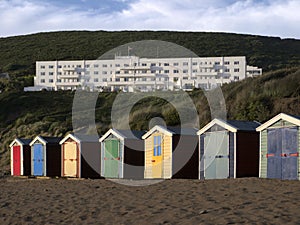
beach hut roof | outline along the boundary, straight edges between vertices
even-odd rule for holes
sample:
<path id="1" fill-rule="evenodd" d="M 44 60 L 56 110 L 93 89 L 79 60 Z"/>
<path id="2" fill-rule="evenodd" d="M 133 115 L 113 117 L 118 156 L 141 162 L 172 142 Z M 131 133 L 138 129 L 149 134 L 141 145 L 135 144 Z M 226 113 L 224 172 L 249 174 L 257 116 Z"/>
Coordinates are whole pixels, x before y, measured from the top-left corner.
<path id="1" fill-rule="evenodd" d="M 281 113 L 279 114 L 267 121 L 263 124 L 255 129 L 257 130 L 255 131 L 261 131 L 267 128 L 273 124 L 279 121 L 280 120 L 284 120 L 294 124 L 298 126 L 300 126 L 300 116 L 291 115 L 283 113 Z"/>
<path id="2" fill-rule="evenodd" d="M 75 134 L 71 133 L 69 134 L 62 139 L 61 140 L 59 143 L 59 144 L 63 144 L 64 142 L 70 138 L 78 143 L 83 142 L 98 142 L 98 137 L 99 139 L 98 135 L 93 135 L 79 134 Z"/>
<path id="3" fill-rule="evenodd" d="M 29 145 L 31 141 L 31 139 L 15 138 L 17 139 L 15 139 L 11 142 L 10 147 L 11 147 L 16 143 L 18 143 L 20 145 Z"/>
<path id="4" fill-rule="evenodd" d="M 255 131 L 256 129 L 260 124 L 259 122 L 253 121 L 246 121 L 228 120 L 227 121 L 220 119 L 214 119 L 209 123 L 197 132 L 198 135 L 201 135 L 215 125 L 218 125 L 230 131 L 230 132 L 245 131 Z"/>
<path id="5" fill-rule="evenodd" d="M 59 137 L 48 137 L 42 136 L 38 136 L 34 138 L 35 139 L 30 142 L 30 146 L 32 146 L 36 141 L 40 141 L 43 145 L 45 145 L 49 143 L 50 144 L 58 144 L 60 142 L 61 138 Z"/>
<path id="6" fill-rule="evenodd" d="M 156 125 L 145 134 L 141 137 L 144 139 L 145 139 L 153 133 L 157 131 L 159 131 L 167 135 L 172 136 L 177 134 L 182 135 L 195 135 L 197 134 L 197 130 L 196 128 L 192 128 L 176 127 L 170 127 L 172 126 L 165 127 L 158 125 Z"/>
<path id="7" fill-rule="evenodd" d="M 127 130 L 111 129 L 105 133 L 99 140 L 101 142 L 107 138 L 111 134 L 122 140 L 127 139 L 141 139 L 142 137 L 145 133 L 145 131 Z"/>

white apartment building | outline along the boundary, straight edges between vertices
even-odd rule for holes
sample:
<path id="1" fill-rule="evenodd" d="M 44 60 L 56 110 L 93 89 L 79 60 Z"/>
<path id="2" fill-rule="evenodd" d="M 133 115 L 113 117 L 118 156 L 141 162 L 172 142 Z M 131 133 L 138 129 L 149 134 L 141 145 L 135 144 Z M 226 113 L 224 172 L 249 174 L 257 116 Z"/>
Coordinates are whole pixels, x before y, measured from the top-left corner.
<path id="1" fill-rule="evenodd" d="M 258 76 L 262 74 L 262 69 L 255 67 L 246 65 L 246 56 L 226 57 L 218 57 L 176 58 L 142 58 L 135 56 L 115 56 L 115 59 L 103 60 L 89 60 L 67 61 L 40 61 L 36 62 L 36 75 L 34 79 L 34 87 L 27 87 L 24 91 L 33 91 L 45 89 L 52 90 L 72 90 L 81 89 L 97 91 L 116 91 L 120 90 L 125 92 L 142 91 L 167 90 L 191 90 L 194 88 L 202 88 L 206 90 L 212 89 L 226 83 L 242 80 L 248 77 Z"/>

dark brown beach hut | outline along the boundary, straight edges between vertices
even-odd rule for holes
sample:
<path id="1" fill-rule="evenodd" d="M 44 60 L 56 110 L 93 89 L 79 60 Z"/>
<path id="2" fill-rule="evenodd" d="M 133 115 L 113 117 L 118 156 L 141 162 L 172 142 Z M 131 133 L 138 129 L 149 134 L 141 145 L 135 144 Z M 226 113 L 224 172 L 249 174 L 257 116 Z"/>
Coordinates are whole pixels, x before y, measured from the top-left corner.
<path id="1" fill-rule="evenodd" d="M 31 149 L 30 145 L 29 145 L 31 141 L 30 139 L 17 138 L 12 141 L 10 145 L 11 153 L 11 175 L 14 176 L 29 176 L 31 172 Z"/>
<path id="2" fill-rule="evenodd" d="M 89 135 L 73 134 L 69 134 L 60 141 L 61 147 L 61 153 L 62 163 L 61 176 L 66 177 L 89 178 L 100 178 L 100 144 L 98 140 L 98 136 Z"/>
<path id="3" fill-rule="evenodd" d="M 61 176 L 61 147 L 59 143 L 61 139 L 60 137 L 48 137 L 38 136 L 30 143 L 31 149 L 31 175 L 36 176 L 48 176 L 50 177 Z"/>
<path id="4" fill-rule="evenodd" d="M 255 129 L 261 124 L 257 122 L 247 121 L 242 121 L 214 119 L 204 127 L 197 132 L 199 136 L 200 166 L 199 171 L 199 179 L 222 179 L 227 178 L 250 177 L 258 177 L 259 167 L 259 134 Z"/>

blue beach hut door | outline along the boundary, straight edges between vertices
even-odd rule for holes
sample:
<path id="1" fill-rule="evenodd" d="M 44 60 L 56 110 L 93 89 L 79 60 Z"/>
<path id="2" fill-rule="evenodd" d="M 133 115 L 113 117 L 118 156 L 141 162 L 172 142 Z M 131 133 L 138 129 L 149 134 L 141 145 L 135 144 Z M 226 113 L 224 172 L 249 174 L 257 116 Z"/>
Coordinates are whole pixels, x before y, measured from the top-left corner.
<path id="1" fill-rule="evenodd" d="M 288 180 L 292 180 L 297 179 L 298 173 L 298 131 L 297 127 L 289 127 L 291 128 L 286 128 L 268 129 L 268 151 L 267 156 L 268 160 L 267 165 L 267 178 L 274 178 Z"/>
<path id="2" fill-rule="evenodd" d="M 36 143 L 38 144 L 34 144 L 33 149 L 33 175 L 36 176 L 43 176 L 44 174 L 44 162 L 43 145 L 41 144 Z"/>

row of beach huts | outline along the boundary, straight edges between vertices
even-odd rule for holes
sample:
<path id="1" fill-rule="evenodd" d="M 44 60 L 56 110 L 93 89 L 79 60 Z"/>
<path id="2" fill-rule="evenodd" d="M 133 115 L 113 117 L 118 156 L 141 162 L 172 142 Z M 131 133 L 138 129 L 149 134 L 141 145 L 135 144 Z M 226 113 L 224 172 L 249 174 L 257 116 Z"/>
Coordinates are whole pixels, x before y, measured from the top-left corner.
<path id="1" fill-rule="evenodd" d="M 201 129 L 155 126 L 148 131 L 138 131 L 110 129 L 100 139 L 96 136 L 69 134 L 63 138 L 38 136 L 32 140 L 17 138 L 10 144 L 11 152 L 11 175 L 16 176 L 38 176 L 57 177 L 147 179 L 169 179 L 173 178 L 194 179 L 217 179 L 249 177 L 274 178 L 288 180 L 300 180 L 300 159 L 299 155 L 300 149 L 300 117 L 281 113 L 263 124 L 250 121 L 237 121 L 214 119 Z"/>

